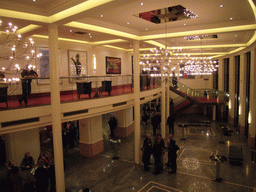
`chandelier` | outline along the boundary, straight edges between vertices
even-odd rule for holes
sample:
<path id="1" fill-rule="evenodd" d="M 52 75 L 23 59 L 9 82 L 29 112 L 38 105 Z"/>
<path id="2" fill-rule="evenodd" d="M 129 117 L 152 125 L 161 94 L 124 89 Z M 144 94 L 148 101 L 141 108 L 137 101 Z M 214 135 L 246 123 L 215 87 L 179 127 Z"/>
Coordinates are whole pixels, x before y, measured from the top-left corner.
<path id="1" fill-rule="evenodd" d="M 21 35 L 17 33 L 18 27 L 9 22 L 9 23 L 4 25 L 2 21 L 0 19 L 0 71 L 1 77 L 6 76 L 10 76 L 2 80 L 8 82 L 17 80 L 17 78 L 14 78 L 19 71 L 27 66 L 31 68 L 35 69 L 36 63 L 40 58 L 42 54 L 35 55 L 35 47 L 34 42 L 32 38 L 26 39 L 28 40 L 22 39 Z M 31 62 L 34 61 L 33 63 Z"/>
<path id="2" fill-rule="evenodd" d="M 204 59 L 196 60 L 190 60 L 186 62 L 184 66 L 179 69 L 182 71 L 183 71 L 188 75 L 212 75 L 213 72 L 217 71 L 218 66 L 219 68 L 218 61 L 212 61 L 211 59 L 207 58 Z"/>
<path id="3" fill-rule="evenodd" d="M 12 94 L 19 87 L 18 85 L 21 76 L 20 73 L 21 70 L 27 67 L 31 69 L 35 70 L 37 63 L 43 55 L 41 54 L 36 55 L 36 51 L 33 39 L 32 38 L 26 39 L 22 39 L 21 35 L 17 33 L 18 27 L 9 22 L 9 23 L 5 24 L 1 19 L 0 22 L 0 83 L 8 84 L 8 94 Z"/>

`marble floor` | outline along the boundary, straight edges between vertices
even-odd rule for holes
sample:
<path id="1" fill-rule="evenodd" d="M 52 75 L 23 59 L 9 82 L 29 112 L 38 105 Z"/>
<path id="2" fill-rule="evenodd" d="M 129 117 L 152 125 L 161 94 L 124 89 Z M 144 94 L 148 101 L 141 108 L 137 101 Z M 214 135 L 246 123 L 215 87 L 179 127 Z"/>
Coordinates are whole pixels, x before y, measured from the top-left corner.
<path id="1" fill-rule="evenodd" d="M 114 146 L 108 141 L 108 130 L 106 122 L 103 126 L 104 152 L 92 158 L 83 157 L 79 155 L 79 149 L 74 149 L 73 152 L 65 156 L 66 167 L 65 174 L 65 183 L 67 192 L 77 192 L 85 188 L 90 188 L 92 192 L 128 192 L 132 191 L 145 192 L 188 192 L 224 192 L 228 191 L 237 192 L 256 192 L 256 165 L 252 160 L 251 148 L 247 145 L 245 137 L 237 133 L 235 127 L 230 127 L 234 132 L 229 136 L 223 136 L 223 132 L 219 129 L 219 125 L 225 123 L 216 121 L 207 126 L 188 126 L 182 137 L 182 129 L 177 125 L 196 119 L 207 119 L 206 117 L 194 116 L 178 117 L 175 123 L 175 136 L 176 142 L 180 149 L 178 152 L 177 165 L 177 174 L 170 174 L 166 168 L 160 175 L 153 175 L 154 169 L 153 165 L 150 166 L 150 171 L 146 173 L 143 169 L 143 164 L 134 164 L 134 135 L 132 134 L 127 138 L 123 139 L 118 145 L 117 156 L 114 152 Z M 229 161 L 229 145 L 242 146 L 243 154 L 243 160 L 242 164 L 234 164 Z M 220 155 L 226 157 L 227 161 L 220 163 L 220 175 L 216 176 L 216 162 L 210 160 L 211 155 Z M 147 133 L 153 135 L 152 127 L 143 125 L 141 128 L 141 141 L 143 141 Z M 164 163 L 168 162 L 166 153 L 163 159 Z M 222 179 L 222 182 L 216 181 L 217 177 Z M 120 157 L 116 160 L 111 158 L 116 156 Z M 154 159 L 152 158 L 150 163 L 154 164 Z M 180 139 L 185 137 L 185 141 Z"/>

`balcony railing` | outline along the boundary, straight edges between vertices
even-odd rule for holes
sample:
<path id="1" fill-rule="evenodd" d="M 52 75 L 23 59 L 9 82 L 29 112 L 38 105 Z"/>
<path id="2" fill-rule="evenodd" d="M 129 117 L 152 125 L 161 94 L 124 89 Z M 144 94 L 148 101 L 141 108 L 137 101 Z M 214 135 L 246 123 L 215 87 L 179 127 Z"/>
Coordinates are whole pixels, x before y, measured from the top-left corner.
<path id="1" fill-rule="evenodd" d="M 199 101 L 199 100 L 207 102 L 207 100 L 211 102 L 218 102 L 216 103 L 223 102 L 228 102 L 229 98 L 229 94 L 227 92 L 221 91 L 214 89 L 193 89 L 183 84 L 172 78 L 170 78 L 169 81 L 170 86 L 171 86 L 178 90 L 195 99 Z"/>
<path id="2" fill-rule="evenodd" d="M 95 99 L 97 98 L 113 96 L 131 93 L 133 93 L 134 81 L 132 75 L 113 75 L 109 76 L 94 76 L 72 77 L 59 77 L 60 97 L 61 103 L 68 102 L 78 101 L 86 99 Z M 25 106 L 23 100 L 21 106 L 18 100 L 22 94 L 22 90 L 21 79 L 18 81 L 0 81 L 0 110 L 23 107 Z M 31 86 L 31 93 L 28 97 L 28 106 L 33 106 L 48 105 L 51 103 L 50 92 L 50 78 L 36 78 L 32 79 Z M 140 75 L 140 90 L 143 91 L 161 87 L 160 77 L 152 77 L 148 75 Z M 7 98 L 8 108 L 5 102 L 5 98 Z"/>

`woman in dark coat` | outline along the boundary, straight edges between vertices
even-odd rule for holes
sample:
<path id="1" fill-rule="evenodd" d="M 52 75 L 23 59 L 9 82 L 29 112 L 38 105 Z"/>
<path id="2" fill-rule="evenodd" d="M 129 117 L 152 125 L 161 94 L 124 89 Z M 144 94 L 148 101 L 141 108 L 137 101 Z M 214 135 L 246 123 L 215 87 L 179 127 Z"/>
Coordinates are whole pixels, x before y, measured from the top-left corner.
<path id="1" fill-rule="evenodd" d="M 156 140 L 153 146 L 153 153 L 155 161 L 155 170 L 154 174 L 160 174 L 160 173 L 163 168 L 162 161 L 163 149 L 165 148 L 165 144 L 161 136 L 161 134 L 159 134 L 156 136 Z"/>
<path id="2" fill-rule="evenodd" d="M 147 134 L 147 136 L 144 141 L 143 143 L 142 152 L 143 157 L 142 160 L 144 164 L 144 169 L 145 171 L 149 171 L 151 169 L 147 166 L 150 164 L 150 159 L 152 152 L 152 141 L 150 137 L 150 134 Z"/>
<path id="3" fill-rule="evenodd" d="M 45 167 L 44 166 L 45 163 L 43 159 L 40 159 L 38 163 L 38 168 L 36 169 L 34 177 L 35 177 L 36 181 L 36 191 L 39 192 L 46 192 L 48 191 L 49 181 L 49 176 L 47 168 Z"/>

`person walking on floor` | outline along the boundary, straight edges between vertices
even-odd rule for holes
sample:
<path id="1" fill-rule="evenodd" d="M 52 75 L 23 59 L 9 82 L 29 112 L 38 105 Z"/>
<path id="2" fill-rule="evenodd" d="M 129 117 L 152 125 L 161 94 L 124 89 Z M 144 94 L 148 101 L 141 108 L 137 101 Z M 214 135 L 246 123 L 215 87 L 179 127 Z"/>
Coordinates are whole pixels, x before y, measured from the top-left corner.
<path id="1" fill-rule="evenodd" d="M 167 124 L 169 128 L 169 134 L 173 134 L 174 136 L 174 123 L 176 120 L 176 119 L 173 114 L 169 114 L 171 115 L 167 118 Z"/>
<path id="2" fill-rule="evenodd" d="M 143 143 L 143 147 L 141 148 L 143 157 L 142 160 L 144 164 L 144 169 L 145 171 L 149 171 L 151 169 L 148 167 L 150 164 L 150 159 L 152 152 L 152 141 L 150 137 L 150 134 L 147 134 L 147 136 L 144 141 Z"/>
<path id="3" fill-rule="evenodd" d="M 110 134 L 112 139 L 114 139 L 115 138 L 114 133 L 115 128 L 116 130 L 117 125 L 117 121 L 115 117 L 113 116 L 111 116 L 109 121 L 108 122 L 110 128 L 111 134 Z"/>
<path id="4" fill-rule="evenodd" d="M 153 174 L 160 174 L 162 169 L 163 169 L 162 161 L 163 149 L 165 148 L 165 144 L 163 138 L 162 140 L 161 134 L 157 134 L 155 142 L 153 146 L 153 154 L 155 162 L 155 170 Z"/>

